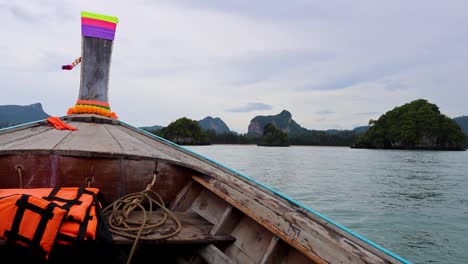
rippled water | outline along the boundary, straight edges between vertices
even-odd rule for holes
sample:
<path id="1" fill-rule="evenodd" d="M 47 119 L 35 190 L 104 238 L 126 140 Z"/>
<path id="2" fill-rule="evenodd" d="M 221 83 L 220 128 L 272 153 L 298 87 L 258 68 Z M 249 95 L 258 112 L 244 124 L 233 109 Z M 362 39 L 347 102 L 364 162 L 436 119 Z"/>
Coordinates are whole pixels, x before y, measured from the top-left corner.
<path id="1" fill-rule="evenodd" d="M 187 148 L 248 176 L 282 193 L 373 241 L 414 263 L 468 263 L 468 152 L 379 150 L 353 149 L 345 147 L 259 147 L 252 145 L 215 145 L 211 146 L 192 146 Z"/>

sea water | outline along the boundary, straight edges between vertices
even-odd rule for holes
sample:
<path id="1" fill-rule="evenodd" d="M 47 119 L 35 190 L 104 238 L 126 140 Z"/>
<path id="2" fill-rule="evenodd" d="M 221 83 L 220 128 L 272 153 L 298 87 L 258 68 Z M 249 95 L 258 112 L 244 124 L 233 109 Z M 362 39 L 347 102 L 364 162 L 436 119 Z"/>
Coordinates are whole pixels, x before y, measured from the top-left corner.
<path id="1" fill-rule="evenodd" d="M 414 263 L 468 263 L 468 151 L 416 151 L 352 149 L 348 147 L 326 147 L 304 146 L 278 147 L 261 147 L 254 145 L 214 145 L 210 146 L 191 146 L 186 148 L 218 162 L 260 182 L 333 220 L 398 255 Z"/>

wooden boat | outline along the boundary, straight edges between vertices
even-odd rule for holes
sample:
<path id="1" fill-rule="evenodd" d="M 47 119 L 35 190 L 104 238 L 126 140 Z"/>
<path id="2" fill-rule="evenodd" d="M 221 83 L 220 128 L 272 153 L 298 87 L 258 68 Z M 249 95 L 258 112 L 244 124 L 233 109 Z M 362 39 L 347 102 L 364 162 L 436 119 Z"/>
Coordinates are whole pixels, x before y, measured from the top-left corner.
<path id="1" fill-rule="evenodd" d="M 133 237 L 112 232 L 112 243 L 127 263 L 246 263 L 411 263 L 405 259 L 275 190 L 217 162 L 176 144 L 137 128 L 119 119 L 91 113 L 72 113 L 59 118 L 66 124 L 79 130 L 58 129 L 46 119 L 0 130 L 0 189 L 79 186 L 98 188 L 107 202 L 104 211 L 123 197 L 151 189 L 161 197 L 163 203 L 149 215 L 149 203 L 144 203 L 129 214 L 129 219 L 140 221 L 147 215 L 154 223 L 166 218 L 161 226 L 151 229 L 150 233 Z M 107 103 L 108 79 L 112 41 L 96 37 L 83 36 L 80 95 L 79 99 Z M 87 250 L 76 254 L 89 258 L 87 262 L 93 262 Z M 113 258 L 112 263 L 118 262 L 119 258 Z M 67 262 L 73 261 L 69 256 Z"/>

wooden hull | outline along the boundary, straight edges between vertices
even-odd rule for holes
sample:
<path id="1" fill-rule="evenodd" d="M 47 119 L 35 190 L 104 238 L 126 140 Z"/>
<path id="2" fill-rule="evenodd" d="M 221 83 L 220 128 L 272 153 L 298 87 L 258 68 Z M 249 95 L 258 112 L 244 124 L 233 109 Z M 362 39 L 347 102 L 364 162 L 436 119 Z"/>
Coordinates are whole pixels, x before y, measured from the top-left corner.
<path id="1" fill-rule="evenodd" d="M 214 161 L 122 122 L 93 115 L 64 116 L 69 124 L 78 127 L 78 131 L 58 131 L 44 121 L 0 131 L 0 188 L 23 188 L 79 186 L 90 186 L 99 188 L 106 200 L 110 203 L 126 195 L 142 191 L 153 180 L 153 175 L 158 175 L 152 189 L 162 197 L 165 205 L 182 222 L 182 230 L 177 234 L 167 239 L 141 240 L 139 249 L 134 256 L 134 263 L 144 262 L 145 257 L 155 258 L 157 253 L 168 263 L 383 263 L 409 263 L 408 261 L 381 247 L 310 209 L 303 207 L 293 200 Z M 126 253 L 130 250 L 133 240 L 114 234 L 113 242 Z M 155 233 L 163 234 L 174 228 L 175 223 L 168 222 L 168 226 L 164 226 Z M 162 211 L 151 216 L 155 221 L 161 218 Z M 137 214 L 131 216 L 138 220 L 144 216 Z"/>

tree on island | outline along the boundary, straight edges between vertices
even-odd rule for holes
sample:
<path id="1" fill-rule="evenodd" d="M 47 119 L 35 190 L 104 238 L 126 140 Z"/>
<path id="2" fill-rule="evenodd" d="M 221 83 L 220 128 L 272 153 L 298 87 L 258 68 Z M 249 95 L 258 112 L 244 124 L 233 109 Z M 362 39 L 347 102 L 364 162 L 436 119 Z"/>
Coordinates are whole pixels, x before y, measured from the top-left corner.
<path id="1" fill-rule="evenodd" d="M 164 138 L 177 144 L 184 145 L 209 145 L 210 143 L 209 139 L 205 133 L 201 128 L 197 121 L 184 117 L 178 119 L 167 126 L 155 132 L 155 134 Z"/>
<path id="2" fill-rule="evenodd" d="M 465 136 L 456 122 L 452 119 L 440 113 L 438 106 L 423 99 L 418 99 L 387 112 L 381 116 L 376 120 L 369 120 L 369 130 L 361 136 L 353 147 L 360 148 L 404 149 L 422 149 L 445 150 L 464 150 Z"/>
<path id="3" fill-rule="evenodd" d="M 283 132 L 279 129 L 273 124 L 271 123 L 266 124 L 263 129 L 263 134 L 260 145 L 265 146 L 288 146 L 288 134 L 284 132 Z"/>

